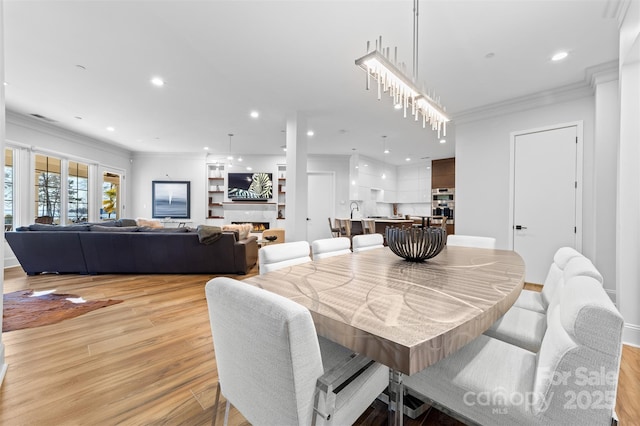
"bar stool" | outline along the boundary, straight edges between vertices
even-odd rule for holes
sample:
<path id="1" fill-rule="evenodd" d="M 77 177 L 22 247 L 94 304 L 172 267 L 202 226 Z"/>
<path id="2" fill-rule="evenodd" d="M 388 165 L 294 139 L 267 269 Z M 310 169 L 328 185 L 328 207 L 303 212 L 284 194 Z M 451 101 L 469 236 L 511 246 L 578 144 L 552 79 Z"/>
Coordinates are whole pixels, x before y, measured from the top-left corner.
<path id="1" fill-rule="evenodd" d="M 332 224 L 331 218 L 329 217 L 328 219 L 330 230 L 332 237 L 337 238 L 335 237 L 340 237 L 340 230 L 339 226 Z"/>
<path id="2" fill-rule="evenodd" d="M 363 219 L 361 220 L 362 224 L 362 228 L 363 234 L 371 234 L 375 233 L 375 220 L 371 219 Z"/>

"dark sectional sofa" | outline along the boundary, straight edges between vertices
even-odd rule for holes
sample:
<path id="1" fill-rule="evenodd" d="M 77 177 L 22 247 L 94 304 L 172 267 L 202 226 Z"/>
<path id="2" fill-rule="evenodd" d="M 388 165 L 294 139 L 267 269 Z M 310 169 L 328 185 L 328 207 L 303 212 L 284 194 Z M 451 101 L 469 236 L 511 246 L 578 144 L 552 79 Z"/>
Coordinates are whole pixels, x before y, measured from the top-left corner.
<path id="1" fill-rule="evenodd" d="M 108 226 L 92 224 L 63 226 L 35 224 L 5 233 L 5 237 L 25 272 L 30 276 L 45 272 L 87 274 L 121 273 L 126 274 L 216 274 L 220 273 L 245 274 L 256 264 L 258 256 L 257 238 L 253 236 L 238 241 L 238 232 L 223 232 L 218 240 L 210 244 L 201 244 L 197 231 L 187 228 L 153 229 L 134 226 Z"/>

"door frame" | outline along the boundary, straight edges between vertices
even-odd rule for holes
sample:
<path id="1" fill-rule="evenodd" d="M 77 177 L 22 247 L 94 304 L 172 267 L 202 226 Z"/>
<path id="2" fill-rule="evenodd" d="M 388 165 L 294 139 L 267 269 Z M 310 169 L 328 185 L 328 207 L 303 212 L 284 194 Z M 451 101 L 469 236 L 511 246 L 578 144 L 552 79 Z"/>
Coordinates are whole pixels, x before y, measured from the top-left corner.
<path id="1" fill-rule="evenodd" d="M 521 136 L 532 133 L 536 133 L 571 127 L 576 127 L 577 142 L 576 153 L 576 177 L 577 185 L 575 205 L 576 227 L 576 250 L 582 253 L 583 229 L 583 194 L 584 188 L 583 165 L 584 160 L 583 151 L 584 142 L 583 121 L 582 120 L 539 127 L 525 130 L 515 131 L 510 133 L 510 156 L 509 179 L 509 202 L 508 206 L 509 210 L 508 219 L 508 249 L 514 250 L 514 226 L 515 174 L 515 141 L 517 136 Z"/>

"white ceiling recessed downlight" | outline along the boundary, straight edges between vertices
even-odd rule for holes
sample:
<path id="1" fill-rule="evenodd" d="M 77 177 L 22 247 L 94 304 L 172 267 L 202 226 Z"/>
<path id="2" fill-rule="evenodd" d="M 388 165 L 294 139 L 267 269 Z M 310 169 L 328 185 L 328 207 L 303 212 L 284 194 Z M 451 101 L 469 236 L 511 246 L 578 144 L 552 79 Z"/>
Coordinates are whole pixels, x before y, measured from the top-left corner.
<path id="1" fill-rule="evenodd" d="M 158 87 L 160 87 L 164 86 L 165 83 L 163 79 L 159 77 L 153 77 L 150 81 L 152 84 Z"/>
<path id="2" fill-rule="evenodd" d="M 555 62 L 560 61 L 564 59 L 568 56 L 568 52 L 564 51 L 560 51 L 552 56 L 551 60 Z"/>

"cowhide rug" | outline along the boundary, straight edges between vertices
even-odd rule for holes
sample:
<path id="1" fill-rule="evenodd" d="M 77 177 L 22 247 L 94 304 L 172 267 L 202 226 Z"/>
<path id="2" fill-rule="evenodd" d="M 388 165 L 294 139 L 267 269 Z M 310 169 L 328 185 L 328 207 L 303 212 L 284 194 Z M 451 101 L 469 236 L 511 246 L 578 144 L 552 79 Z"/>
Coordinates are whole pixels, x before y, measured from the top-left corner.
<path id="1" fill-rule="evenodd" d="M 15 292 L 4 294 L 3 324 L 2 331 L 4 332 L 53 324 L 68 319 L 73 318 L 94 310 L 122 302 L 122 300 L 92 301 L 84 301 L 81 297 L 71 294 L 57 294 L 50 292 L 39 292 L 35 294 L 29 289 Z"/>

